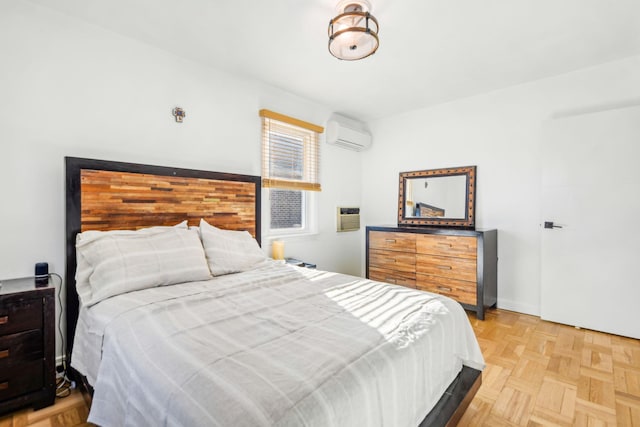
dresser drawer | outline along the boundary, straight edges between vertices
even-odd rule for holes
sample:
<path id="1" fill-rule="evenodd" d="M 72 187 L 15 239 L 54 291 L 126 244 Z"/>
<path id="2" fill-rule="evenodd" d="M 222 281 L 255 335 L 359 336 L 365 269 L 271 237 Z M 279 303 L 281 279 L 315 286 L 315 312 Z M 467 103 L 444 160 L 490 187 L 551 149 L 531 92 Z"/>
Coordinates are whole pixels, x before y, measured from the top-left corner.
<path id="1" fill-rule="evenodd" d="M 4 369 L 9 369 L 26 361 L 31 361 L 43 358 L 43 339 L 41 330 L 32 330 L 30 331 L 2 336 L 0 338 L 0 373 Z"/>
<path id="2" fill-rule="evenodd" d="M 416 271 L 419 273 L 465 281 L 476 282 L 477 274 L 477 270 L 476 261 L 471 259 L 449 257 L 418 254 L 416 260 Z"/>
<path id="3" fill-rule="evenodd" d="M 0 401 L 41 389 L 44 385 L 43 376 L 43 360 L 36 360 L 38 361 L 25 362 L 6 370 L 0 371 Z"/>
<path id="4" fill-rule="evenodd" d="M 472 305 L 476 305 L 477 301 L 477 288 L 475 282 L 468 282 L 452 279 L 448 279 L 442 277 L 418 274 L 416 280 L 416 288 L 425 291 L 441 294 L 449 297 L 461 303 Z"/>
<path id="5" fill-rule="evenodd" d="M 369 267 L 376 267 L 399 271 L 414 272 L 416 264 L 416 257 L 415 253 L 410 253 L 386 250 L 371 249 L 369 255 Z"/>
<path id="6" fill-rule="evenodd" d="M 394 284 L 400 285 L 411 288 L 416 288 L 415 273 L 411 272 L 402 272 L 379 268 L 370 266 L 369 271 L 369 279 L 372 280 Z"/>
<path id="7" fill-rule="evenodd" d="M 13 333 L 42 328 L 43 322 L 43 303 L 42 298 L 33 298 L 27 299 L 14 296 L 5 298 L 0 301 L 0 335 L 12 334 Z"/>
<path id="8" fill-rule="evenodd" d="M 369 233 L 369 248 L 374 249 L 380 249 L 396 251 L 403 251 L 411 253 L 415 252 L 416 244 L 416 238 L 415 234 L 407 233 L 387 232 L 373 231 Z"/>
<path id="9" fill-rule="evenodd" d="M 477 255 L 477 239 L 474 237 L 445 235 L 418 235 L 416 243 L 416 253 L 436 255 L 469 258 L 476 259 Z"/>

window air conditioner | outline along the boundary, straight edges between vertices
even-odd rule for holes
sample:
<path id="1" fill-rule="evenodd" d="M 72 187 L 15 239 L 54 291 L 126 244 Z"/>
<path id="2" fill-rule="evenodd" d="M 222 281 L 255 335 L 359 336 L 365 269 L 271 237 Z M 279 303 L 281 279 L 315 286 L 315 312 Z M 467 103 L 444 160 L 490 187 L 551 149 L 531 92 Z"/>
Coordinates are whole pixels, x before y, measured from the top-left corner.
<path id="1" fill-rule="evenodd" d="M 366 129 L 364 124 L 348 118 L 340 116 L 334 114 L 329 120 L 326 127 L 326 140 L 328 144 L 335 145 L 344 148 L 356 151 L 361 151 L 370 147 L 372 143 L 372 138 L 370 134 Z"/>

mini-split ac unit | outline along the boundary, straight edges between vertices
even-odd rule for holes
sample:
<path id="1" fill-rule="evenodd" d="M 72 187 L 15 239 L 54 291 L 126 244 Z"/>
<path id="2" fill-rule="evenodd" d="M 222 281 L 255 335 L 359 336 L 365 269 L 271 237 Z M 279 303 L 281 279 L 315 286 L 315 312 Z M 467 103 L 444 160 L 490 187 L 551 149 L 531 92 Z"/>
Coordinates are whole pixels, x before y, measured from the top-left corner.
<path id="1" fill-rule="evenodd" d="M 361 151 L 370 147 L 372 143 L 372 137 L 363 124 L 354 120 L 333 114 L 329 120 L 326 127 L 326 140 L 328 144 L 335 145 L 344 148 L 356 151 Z"/>

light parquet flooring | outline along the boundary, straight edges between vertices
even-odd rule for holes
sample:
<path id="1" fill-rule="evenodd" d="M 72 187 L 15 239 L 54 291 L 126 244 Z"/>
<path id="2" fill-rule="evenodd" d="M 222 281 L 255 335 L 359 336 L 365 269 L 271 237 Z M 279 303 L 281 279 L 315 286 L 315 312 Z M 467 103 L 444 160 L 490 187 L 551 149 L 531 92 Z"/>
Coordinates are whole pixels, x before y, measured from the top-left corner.
<path id="1" fill-rule="evenodd" d="M 483 374 L 483 383 L 460 422 L 459 426 L 576 426 L 597 427 L 619 426 L 640 427 L 640 341 L 543 321 L 536 317 L 500 310 L 488 310 L 485 321 L 478 321 L 472 313 L 469 317 L 482 349 L 487 366 Z M 61 427 L 86 426 L 87 408 L 80 393 L 75 391 L 69 397 L 57 400 L 54 406 L 37 411 L 26 409 L 0 418 L 0 427 Z"/>
<path id="2" fill-rule="evenodd" d="M 94 425 L 86 422 L 88 414 L 88 409 L 80 391 L 74 390 L 69 396 L 61 399 L 56 399 L 55 405 L 36 411 L 28 408 L 0 417 L 0 427 L 89 427 Z"/>
<path id="3" fill-rule="evenodd" d="M 463 426 L 633 426 L 640 427 L 640 341 L 608 334 L 543 321 L 536 317 L 500 310 L 489 310 L 484 321 L 478 321 L 473 314 L 469 317 L 478 338 L 487 366 L 483 374 L 483 383 L 459 424 Z"/>

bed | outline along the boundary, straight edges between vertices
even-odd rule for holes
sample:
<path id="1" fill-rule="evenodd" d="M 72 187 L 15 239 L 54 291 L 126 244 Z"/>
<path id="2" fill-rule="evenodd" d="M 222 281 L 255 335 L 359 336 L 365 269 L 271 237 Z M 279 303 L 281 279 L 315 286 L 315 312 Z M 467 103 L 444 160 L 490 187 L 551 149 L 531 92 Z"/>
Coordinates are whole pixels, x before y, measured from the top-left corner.
<path id="1" fill-rule="evenodd" d="M 408 426 L 455 425 L 480 385 L 484 361 L 462 306 L 445 297 L 347 275 L 292 266 L 265 258 L 256 251 L 260 240 L 260 177 L 66 157 L 67 213 L 67 357 L 74 376 L 92 395 L 90 420 L 100 425 L 341 426 L 355 425 Z M 158 263 L 156 269 L 143 275 L 146 286 L 132 280 L 138 270 L 119 271 L 124 264 L 138 266 L 127 256 L 109 265 L 109 251 L 130 254 L 126 248 L 145 243 Z M 235 241 L 243 240 L 242 257 L 234 255 Z"/>

